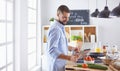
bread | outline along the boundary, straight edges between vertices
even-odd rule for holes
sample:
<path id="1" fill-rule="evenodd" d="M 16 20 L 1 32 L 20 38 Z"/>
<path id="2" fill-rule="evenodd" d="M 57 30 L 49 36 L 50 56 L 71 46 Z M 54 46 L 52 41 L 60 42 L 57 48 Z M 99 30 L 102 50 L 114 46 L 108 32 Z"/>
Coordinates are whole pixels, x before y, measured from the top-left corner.
<path id="1" fill-rule="evenodd" d="M 113 61 L 112 63 L 111 61 L 110 67 L 113 67 L 111 68 L 115 70 L 113 71 L 120 71 L 120 61 Z"/>
<path id="2" fill-rule="evenodd" d="M 120 62 L 117 61 L 113 63 L 113 66 L 118 70 L 120 70 Z"/>

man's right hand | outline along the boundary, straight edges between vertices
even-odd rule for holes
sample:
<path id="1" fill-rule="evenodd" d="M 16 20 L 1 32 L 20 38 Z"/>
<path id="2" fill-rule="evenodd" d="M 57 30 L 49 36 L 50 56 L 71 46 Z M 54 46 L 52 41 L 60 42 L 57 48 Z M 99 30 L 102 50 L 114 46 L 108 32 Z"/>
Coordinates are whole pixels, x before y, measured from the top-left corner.
<path id="1" fill-rule="evenodd" d="M 71 56 L 70 57 L 70 61 L 76 62 L 79 58 L 79 56 L 73 55 Z"/>
<path id="2" fill-rule="evenodd" d="M 67 60 L 75 62 L 79 59 L 79 55 L 75 55 L 67 56 L 69 55 L 60 54 L 58 58 Z"/>

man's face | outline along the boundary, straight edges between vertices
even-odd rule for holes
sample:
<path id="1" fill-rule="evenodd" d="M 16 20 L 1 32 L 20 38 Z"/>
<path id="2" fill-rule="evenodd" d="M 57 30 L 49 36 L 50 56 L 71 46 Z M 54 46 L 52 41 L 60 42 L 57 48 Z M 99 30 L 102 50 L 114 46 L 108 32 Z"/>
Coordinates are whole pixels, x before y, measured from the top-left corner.
<path id="1" fill-rule="evenodd" d="M 70 13 L 64 12 L 63 13 L 59 13 L 58 16 L 58 20 L 65 25 L 66 25 L 69 19 Z"/>

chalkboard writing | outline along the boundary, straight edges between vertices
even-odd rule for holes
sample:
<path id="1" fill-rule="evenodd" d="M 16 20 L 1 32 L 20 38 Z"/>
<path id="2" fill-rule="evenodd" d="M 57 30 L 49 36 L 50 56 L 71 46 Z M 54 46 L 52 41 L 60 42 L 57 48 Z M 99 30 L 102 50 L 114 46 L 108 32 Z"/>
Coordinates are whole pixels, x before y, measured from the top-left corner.
<path id="1" fill-rule="evenodd" d="M 68 22 L 67 25 L 89 25 L 89 10 L 70 10 L 70 17 Z"/>

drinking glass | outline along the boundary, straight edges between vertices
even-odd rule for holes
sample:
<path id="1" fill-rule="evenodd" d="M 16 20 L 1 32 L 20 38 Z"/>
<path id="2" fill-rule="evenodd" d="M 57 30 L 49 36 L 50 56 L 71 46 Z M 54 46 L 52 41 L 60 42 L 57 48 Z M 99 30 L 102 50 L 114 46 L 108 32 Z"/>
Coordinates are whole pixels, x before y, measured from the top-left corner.
<path id="1" fill-rule="evenodd" d="M 95 44 L 95 52 L 97 53 L 101 53 L 102 49 L 101 51 L 101 43 L 99 42 Z"/>

